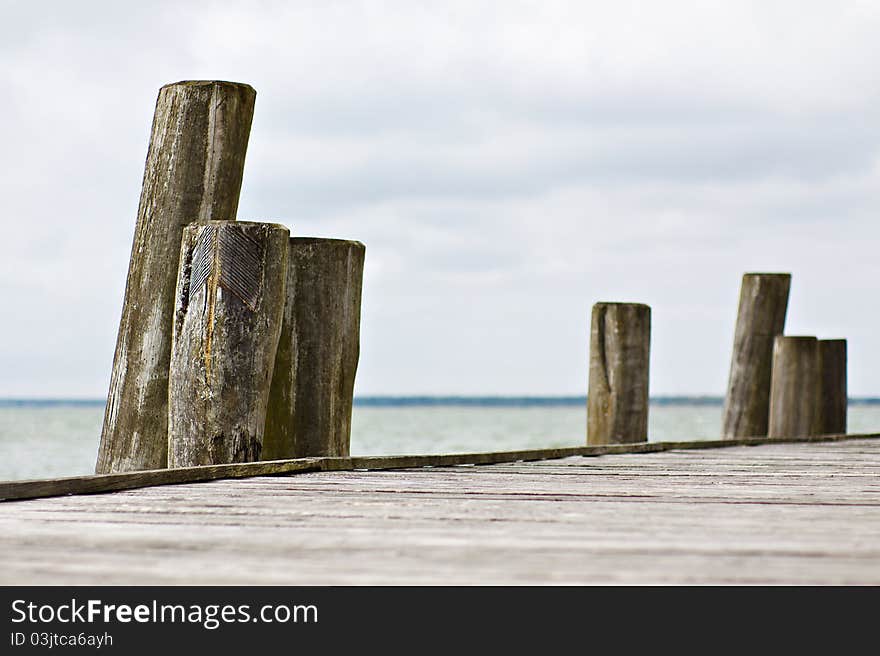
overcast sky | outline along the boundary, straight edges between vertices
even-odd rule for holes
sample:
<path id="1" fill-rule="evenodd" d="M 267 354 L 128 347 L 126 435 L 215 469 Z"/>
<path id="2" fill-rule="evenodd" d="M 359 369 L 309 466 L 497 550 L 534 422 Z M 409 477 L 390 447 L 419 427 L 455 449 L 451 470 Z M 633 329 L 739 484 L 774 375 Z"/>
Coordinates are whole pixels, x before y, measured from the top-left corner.
<path id="1" fill-rule="evenodd" d="M 741 273 L 785 270 L 794 274 L 786 333 L 849 338 L 851 394 L 880 396 L 880 258 L 876 257 L 880 223 L 880 2 L 622 2 L 204 2 L 36 2 L 0 0 L 0 203 L 2 234 L 0 241 L 0 396 L 106 396 L 154 104 L 159 86 L 183 79 L 224 79 L 250 83 L 258 92 L 238 218 L 284 222 L 294 234 L 359 239 L 367 245 L 358 394 L 585 394 L 590 307 L 599 300 L 645 302 L 653 307 L 651 394 L 722 394 L 726 386 Z"/>

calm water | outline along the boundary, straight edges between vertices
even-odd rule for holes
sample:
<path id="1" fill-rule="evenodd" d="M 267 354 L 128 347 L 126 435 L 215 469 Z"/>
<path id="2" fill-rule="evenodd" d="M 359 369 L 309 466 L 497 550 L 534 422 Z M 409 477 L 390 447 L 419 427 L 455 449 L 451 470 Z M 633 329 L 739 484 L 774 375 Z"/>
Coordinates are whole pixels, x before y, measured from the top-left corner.
<path id="1" fill-rule="evenodd" d="M 408 405 L 404 406 L 357 406 L 353 412 L 352 455 L 405 454 L 508 450 L 580 445 L 584 443 L 586 411 L 581 405 L 489 406 Z M 93 472 L 104 407 L 96 404 L 64 405 L 0 405 L 0 480 L 80 475 Z M 721 405 L 651 405 L 649 426 L 649 441 L 716 439 L 720 430 Z M 880 432 L 880 405 L 852 405 L 849 411 L 849 433 Z"/>

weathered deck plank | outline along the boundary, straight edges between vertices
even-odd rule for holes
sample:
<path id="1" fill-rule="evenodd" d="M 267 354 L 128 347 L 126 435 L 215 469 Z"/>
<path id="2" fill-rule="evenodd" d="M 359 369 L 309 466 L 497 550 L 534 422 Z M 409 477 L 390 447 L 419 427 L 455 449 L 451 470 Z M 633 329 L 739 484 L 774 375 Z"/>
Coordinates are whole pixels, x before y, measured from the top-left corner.
<path id="1" fill-rule="evenodd" d="M 384 470 L 425 467 L 446 467 L 460 465 L 480 465 L 539 461 L 577 456 L 594 457 L 611 454 L 653 453 L 678 450 L 697 450 L 773 444 L 851 441 L 859 439 L 880 439 L 880 434 L 850 435 L 833 435 L 807 436 L 796 438 L 740 438 L 732 440 L 675 442 L 646 442 L 514 451 L 442 454 L 305 458 L 163 469 L 49 479 L 16 481 L 0 481 L 0 501 L 42 498 L 75 494 L 87 494 L 136 489 L 153 486 L 261 476 L 286 475 L 299 472 L 357 470 Z"/>
<path id="2" fill-rule="evenodd" d="M 880 443 L 877 439 L 818 443 L 571 458 L 525 463 L 386 471 L 330 471 L 155 487 L 107 494 L 0 503 L 0 583 L 214 584 L 755 583 L 880 584 Z"/>

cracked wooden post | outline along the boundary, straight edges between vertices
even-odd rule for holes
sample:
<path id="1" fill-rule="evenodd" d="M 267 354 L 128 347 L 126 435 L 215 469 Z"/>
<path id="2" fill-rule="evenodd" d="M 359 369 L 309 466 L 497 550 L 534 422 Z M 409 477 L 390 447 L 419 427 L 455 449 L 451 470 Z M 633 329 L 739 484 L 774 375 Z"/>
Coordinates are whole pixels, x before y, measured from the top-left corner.
<path id="1" fill-rule="evenodd" d="M 256 94 L 249 85 L 224 82 L 180 82 L 162 87 L 158 95 L 147 156 L 130 263 L 97 462 L 97 474 L 163 468 L 167 463 L 167 415 L 168 379 L 175 286 L 183 227 L 190 222 L 236 218 L 245 158 Z"/>
<path id="2" fill-rule="evenodd" d="M 588 401 L 587 445 L 598 445 L 643 442 L 647 440 L 650 339 L 651 313 L 649 306 L 635 303 L 596 303 L 592 309 Z"/>
<path id="3" fill-rule="evenodd" d="M 744 437 L 763 437 L 768 435 L 769 401 L 774 338 L 783 333 L 791 280 L 791 274 L 769 273 L 748 273 L 743 275 L 728 386 L 723 412 L 722 427 L 722 438 L 729 439 Z"/>
<path id="4" fill-rule="evenodd" d="M 282 323 L 286 286 L 289 230 L 278 224 L 218 221 L 188 226 L 184 231 L 180 252 L 170 365 L 168 415 L 168 466 L 176 467 L 256 461 L 260 459 L 273 369 Z"/>
<path id="5" fill-rule="evenodd" d="M 832 340 L 819 340 L 820 376 L 821 381 L 819 434 L 845 434 L 847 429 L 847 411 L 848 407 L 847 386 L 847 339 L 834 339 Z"/>
<path id="6" fill-rule="evenodd" d="M 295 237 L 290 239 L 290 252 L 285 313 L 272 384 L 263 453 L 263 460 L 321 456 L 349 457 L 353 391 L 358 360 L 361 295 L 365 248 L 361 242 L 345 240 Z"/>
<path id="7" fill-rule="evenodd" d="M 791 438 L 818 435 L 820 415 L 820 361 L 818 340 L 811 336 L 777 336 L 774 341 L 769 409 L 768 438 L 782 437 Z"/>

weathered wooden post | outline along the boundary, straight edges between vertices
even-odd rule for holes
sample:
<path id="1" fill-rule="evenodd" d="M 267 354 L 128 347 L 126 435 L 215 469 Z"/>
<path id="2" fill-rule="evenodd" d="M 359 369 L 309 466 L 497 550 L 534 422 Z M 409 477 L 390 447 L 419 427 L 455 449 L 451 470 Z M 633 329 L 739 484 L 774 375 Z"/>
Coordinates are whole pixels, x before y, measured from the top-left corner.
<path id="1" fill-rule="evenodd" d="M 731 439 L 742 437 L 762 437 L 768 434 L 769 401 L 774 338 L 783 333 L 791 280 L 791 274 L 767 273 L 748 273 L 743 275 L 728 386 L 723 412 L 722 429 L 722 438 Z"/>
<path id="2" fill-rule="evenodd" d="M 281 328 L 285 301 L 289 230 L 281 225 L 244 222 L 211 222 L 187 226 L 182 239 L 174 318 L 169 380 L 168 425 L 168 466 L 175 467 L 255 461 L 260 459 L 264 432 L 269 391 Z"/>
<path id="3" fill-rule="evenodd" d="M 811 336 L 777 336 L 774 341 L 769 408 L 769 419 L 768 434 L 769 438 L 788 437 L 803 437 L 817 434 L 819 430 L 820 408 L 820 361 L 818 340 Z"/>
<path id="4" fill-rule="evenodd" d="M 651 313 L 649 306 L 635 303 L 596 303 L 592 309 L 588 401 L 588 445 L 598 445 L 642 442 L 647 440 L 650 339 Z"/>
<path id="5" fill-rule="evenodd" d="M 167 416 L 168 378 L 175 286 L 183 227 L 192 221 L 235 219 L 256 93 L 249 85 L 214 81 L 195 81 L 166 85 L 158 93 L 144 175 L 134 239 L 96 470 L 101 473 L 162 468 L 167 465 Z"/>
<path id="6" fill-rule="evenodd" d="M 821 381 L 819 434 L 845 434 L 847 429 L 847 410 L 848 406 L 847 387 L 847 341 L 843 339 L 819 340 L 820 376 Z"/>
<path id="7" fill-rule="evenodd" d="M 272 383 L 263 452 L 263 460 L 321 456 L 349 456 L 353 391 L 359 355 L 360 310 L 365 247 L 358 241 L 295 237 L 290 239 L 290 252 L 287 282 L 287 299 Z"/>

